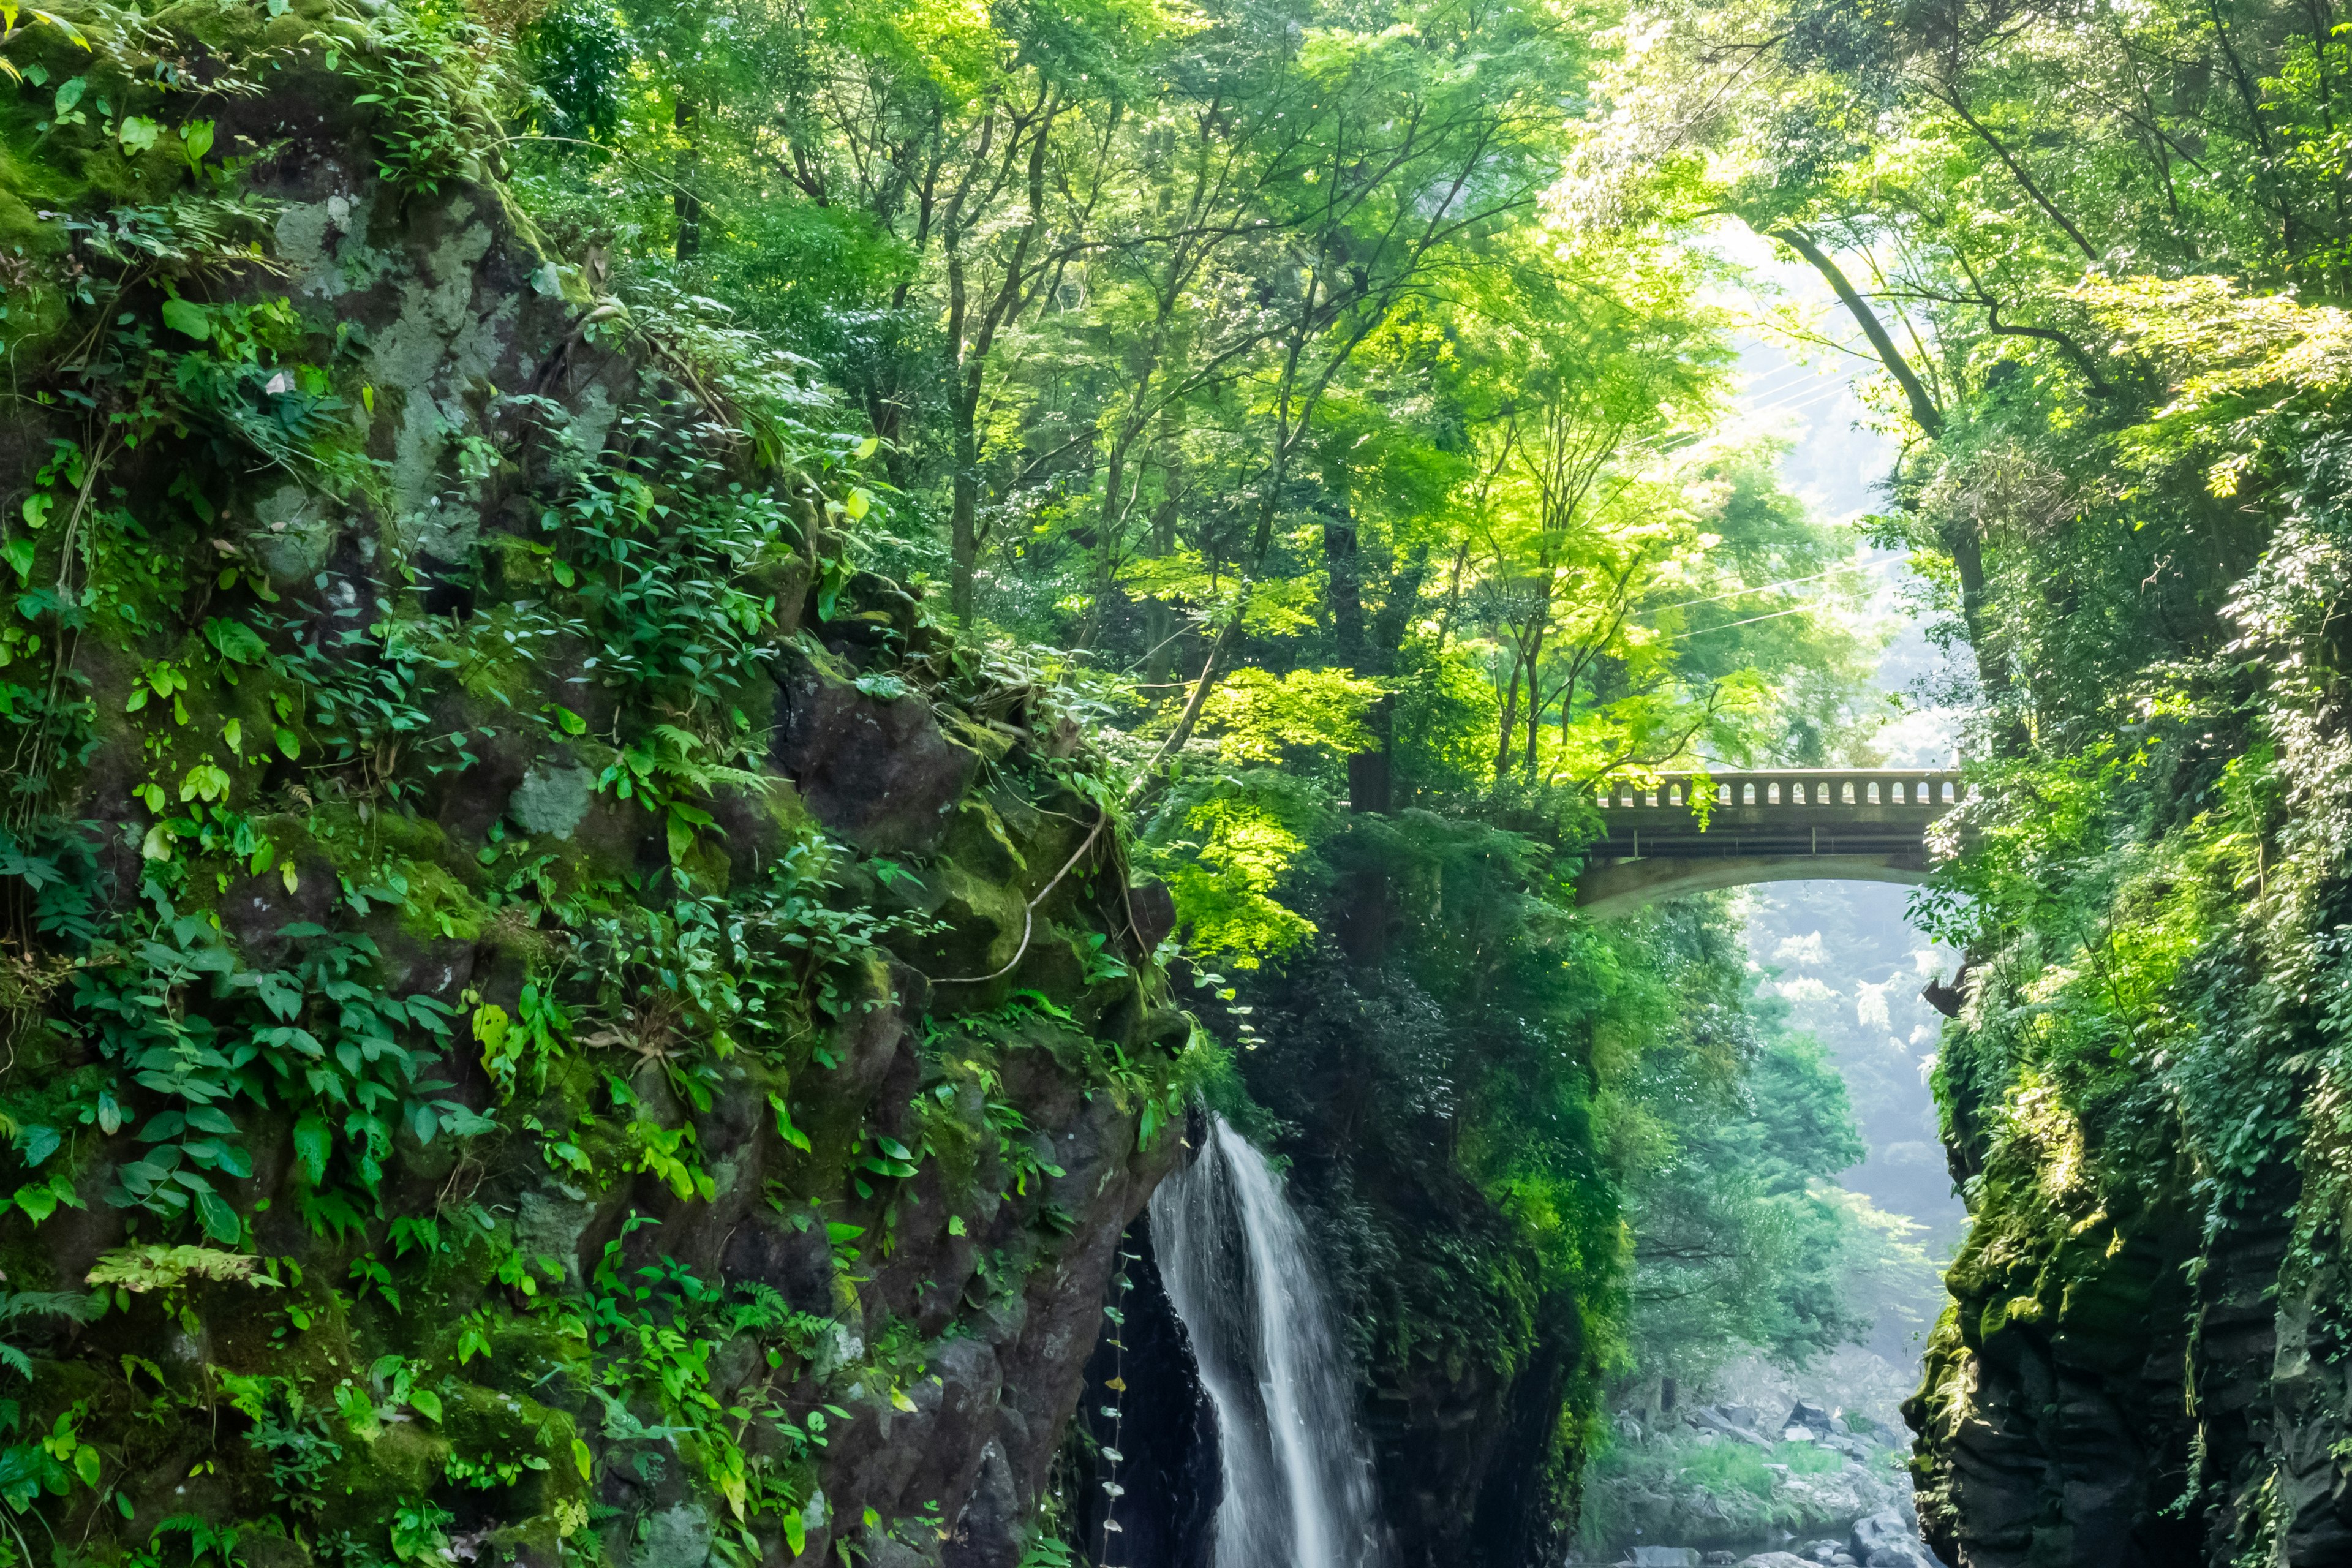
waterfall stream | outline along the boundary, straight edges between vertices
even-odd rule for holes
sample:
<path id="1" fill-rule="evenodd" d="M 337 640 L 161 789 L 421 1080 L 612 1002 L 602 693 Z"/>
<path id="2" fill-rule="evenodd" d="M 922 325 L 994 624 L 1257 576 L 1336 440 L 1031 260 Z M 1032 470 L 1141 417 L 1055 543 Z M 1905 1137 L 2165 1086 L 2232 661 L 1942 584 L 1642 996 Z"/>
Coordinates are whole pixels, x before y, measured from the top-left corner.
<path id="1" fill-rule="evenodd" d="M 1303 1226 L 1257 1150 L 1221 1119 L 1212 1117 L 1210 1135 L 1191 1165 L 1164 1183 L 1151 1200 L 1151 1229 L 1170 1300 L 1189 1333 L 1219 1430 L 1223 1493 L 1215 1521 L 1215 1568 L 1384 1568 L 1387 1559 L 1378 1519 L 1369 1448 L 1356 1418 L 1349 1373 Z"/>

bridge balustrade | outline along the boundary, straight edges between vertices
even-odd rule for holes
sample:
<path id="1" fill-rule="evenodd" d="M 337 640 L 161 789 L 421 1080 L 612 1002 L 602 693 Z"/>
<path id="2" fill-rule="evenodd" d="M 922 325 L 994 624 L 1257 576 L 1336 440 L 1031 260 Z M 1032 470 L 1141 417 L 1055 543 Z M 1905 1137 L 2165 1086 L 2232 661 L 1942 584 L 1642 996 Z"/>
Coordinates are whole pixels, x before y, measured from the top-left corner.
<path id="1" fill-rule="evenodd" d="M 1625 781 L 1605 787 L 1595 801 L 1601 810 L 1689 806 L 1697 793 L 1711 788 L 1717 806 L 1855 807 L 1882 805 L 1944 808 L 1958 805 L 1974 793 L 1957 772 L 1943 770 L 1840 770 L 1828 772 L 1678 773 L 1663 774 L 1655 784 L 1641 789 Z"/>

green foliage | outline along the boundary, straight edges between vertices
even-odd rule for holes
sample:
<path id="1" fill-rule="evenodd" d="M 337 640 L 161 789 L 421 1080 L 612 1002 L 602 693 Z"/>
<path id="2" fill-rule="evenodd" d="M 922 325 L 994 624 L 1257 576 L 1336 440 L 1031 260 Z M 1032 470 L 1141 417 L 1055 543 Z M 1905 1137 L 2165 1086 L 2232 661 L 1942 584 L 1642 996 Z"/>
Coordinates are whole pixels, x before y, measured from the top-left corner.
<path id="1" fill-rule="evenodd" d="M 1696 1388 L 1722 1360 L 1754 1350 L 1795 1368 L 1867 1331 L 1848 1294 L 1863 1240 L 1842 1194 L 1824 1180 L 1864 1156 L 1842 1082 L 1819 1045 L 1807 1037 L 1768 1034 L 1728 1083 L 1700 1061 L 1657 1060 L 1642 1086 L 1655 1150 L 1634 1185 L 1635 1271 L 1633 1320 L 1638 1365 Z"/>
<path id="2" fill-rule="evenodd" d="M 1057 1261 L 1076 1222 L 1039 1095 L 1103 1104 L 1138 1148 L 1161 1144 L 1203 1062 L 1165 1030 L 1166 979 L 1116 920 L 1116 828 L 1057 885 L 1021 873 L 1062 816 L 1116 798 L 1023 653 L 960 643 L 872 565 L 889 554 L 874 455 L 799 360 L 701 298 L 543 258 L 500 175 L 513 87 L 505 37 L 465 9 L 304 4 L 104 16 L 82 77 L 17 49 L 26 89 L 0 200 L 44 213 L 4 282 L 23 459 L 0 545 L 14 591 L 0 606 L 0 1024 L 12 1068 L 3 1093 L 6 1366 L 27 1384 L 0 1413 L 0 1557 L 66 1516 L 91 1561 L 241 1563 L 260 1538 L 351 1568 L 441 1561 L 486 1517 L 555 1561 L 628 1553 L 659 1486 L 697 1502 L 731 1563 L 812 1547 L 827 1443 L 861 1409 L 912 1413 L 940 1337 L 884 1272 L 946 1177 L 950 1212 L 928 1219 L 977 1255 L 950 1300 L 953 1334 Z M 785 676 L 985 743 L 984 796 L 947 803 L 997 823 L 996 842 L 875 856 L 824 830 L 772 762 Z M 694 1244 L 723 1248 L 742 1218 L 818 1244 L 799 1295 L 708 1281 L 641 1232 L 650 1204 L 691 1241 L 724 1202 L 731 1219 Z M 922 1004 L 912 971 L 945 944 L 1007 934 L 943 889 L 1034 901 L 1035 961 L 1002 993 Z M 564 58 L 583 93 L 540 106 L 593 136 L 618 123 L 589 89 L 635 43 L 583 16 L 542 17 L 522 53 L 530 69 Z M 539 380 L 444 375 L 447 329 L 416 279 L 486 300 L 481 332 L 538 357 Z M 332 204 L 263 203 L 249 187 L 328 140 L 371 155 Z M 942 1043 L 917 1089 L 875 1098 L 872 1052 L 918 1026 Z M 288 138 L 256 150 L 248 110 Z"/>

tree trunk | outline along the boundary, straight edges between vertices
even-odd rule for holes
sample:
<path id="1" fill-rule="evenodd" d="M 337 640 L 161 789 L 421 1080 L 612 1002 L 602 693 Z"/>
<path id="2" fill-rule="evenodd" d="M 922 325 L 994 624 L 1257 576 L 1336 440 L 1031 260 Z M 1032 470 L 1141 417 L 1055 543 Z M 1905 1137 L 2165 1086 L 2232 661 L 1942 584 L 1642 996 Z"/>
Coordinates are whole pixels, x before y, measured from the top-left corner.
<path id="1" fill-rule="evenodd" d="M 956 401 L 953 442 L 954 464 L 951 481 L 950 540 L 950 610 L 960 625 L 969 628 L 973 624 L 978 550 L 977 510 L 979 482 L 977 441 L 974 425 L 977 411 L 960 396 Z"/>
<path id="2" fill-rule="evenodd" d="M 1359 675 L 1365 674 L 1364 618 L 1360 588 L 1358 529 L 1343 499 L 1327 511 L 1323 533 L 1327 569 L 1327 601 L 1336 648 L 1341 660 Z"/>
<path id="3" fill-rule="evenodd" d="M 1149 550 L 1154 558 L 1163 558 L 1174 552 L 1182 485 L 1183 457 L 1172 414 L 1163 413 L 1161 417 L 1160 462 L 1163 491 L 1152 517 Z M 1147 689 L 1156 691 L 1168 685 L 1173 668 L 1173 647 L 1177 635 L 1176 616 L 1164 600 L 1155 596 L 1146 602 L 1145 617 L 1147 651 L 1143 676 Z"/>
<path id="4" fill-rule="evenodd" d="M 692 99 L 681 94 L 674 113 L 674 125 L 685 144 L 677 160 L 677 187 L 672 199 L 676 220 L 675 258 L 682 261 L 697 256 L 700 249 L 703 205 L 695 190 L 698 169 L 698 153 L 694 138 L 699 112 Z"/>

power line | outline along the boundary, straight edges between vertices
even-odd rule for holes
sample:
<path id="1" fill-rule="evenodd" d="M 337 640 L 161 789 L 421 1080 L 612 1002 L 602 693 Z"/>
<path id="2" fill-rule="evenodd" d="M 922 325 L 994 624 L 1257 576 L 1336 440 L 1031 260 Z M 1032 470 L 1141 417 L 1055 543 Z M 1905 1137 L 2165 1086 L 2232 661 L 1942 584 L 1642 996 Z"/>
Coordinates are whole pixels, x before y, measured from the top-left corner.
<path id="1" fill-rule="evenodd" d="M 1843 563 L 1822 572 L 1754 586 L 1745 586 L 1706 597 L 1680 602 L 1660 607 L 1658 613 L 1717 602 L 1724 599 L 1769 592 L 1781 588 L 1816 581 L 1849 569 L 1847 564 Z M 1864 572 L 1878 572 L 1900 559 L 1891 555 L 1865 563 L 1854 569 Z"/>
<path id="2" fill-rule="evenodd" d="M 1825 387 L 1808 390 L 1767 405 L 1745 410 L 1748 417 L 1759 417 L 1776 413 L 1795 412 L 1826 400 L 1851 389 L 1854 384 L 1851 377 L 1837 381 Z"/>
<path id="3" fill-rule="evenodd" d="M 1668 642 L 1683 640 L 1704 633 L 1731 628 L 1811 611 L 1818 607 L 1811 603 L 1784 610 L 1676 634 L 1664 639 Z"/>

